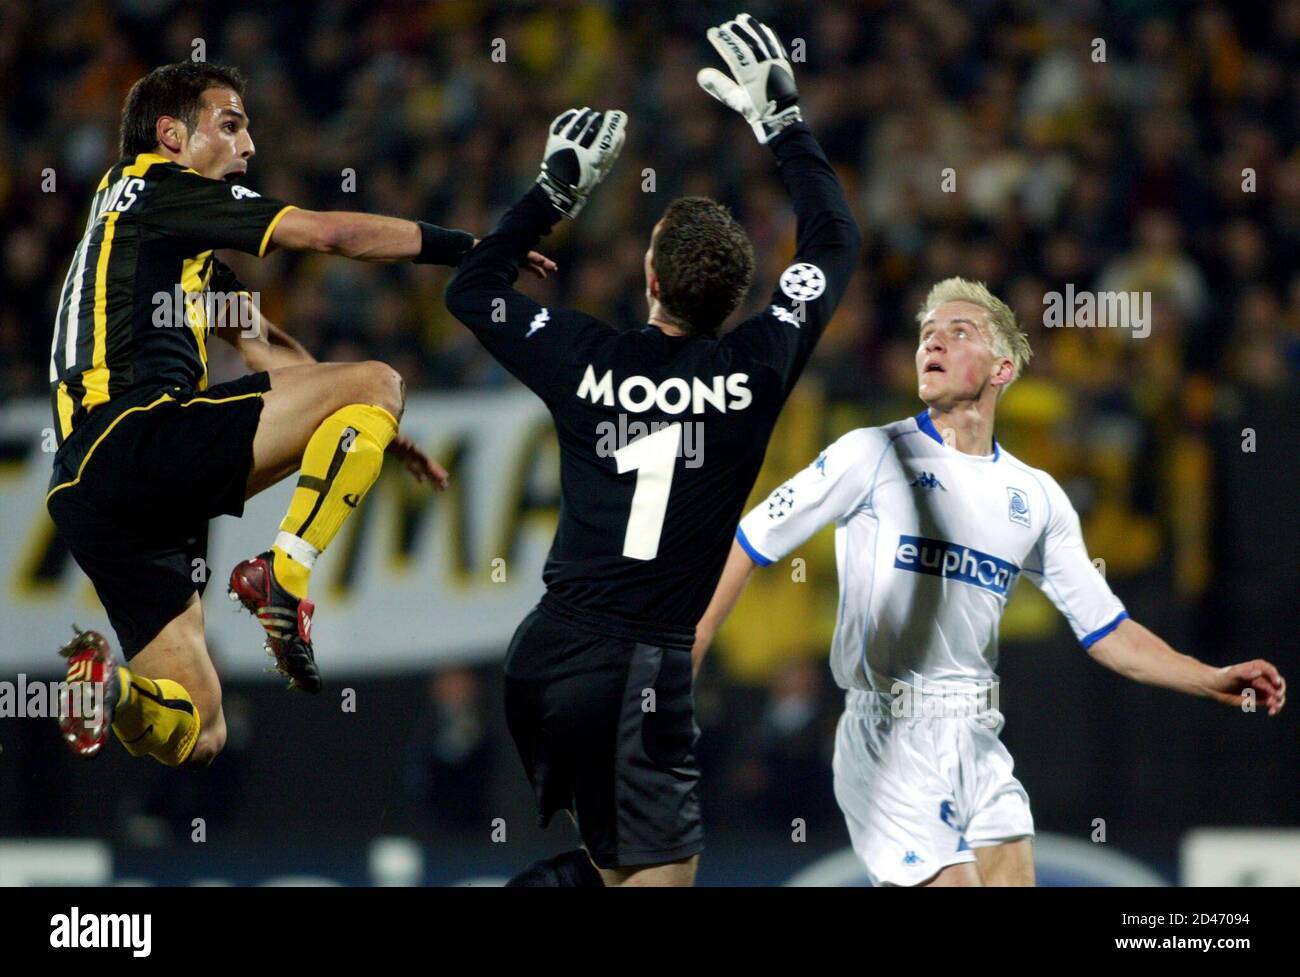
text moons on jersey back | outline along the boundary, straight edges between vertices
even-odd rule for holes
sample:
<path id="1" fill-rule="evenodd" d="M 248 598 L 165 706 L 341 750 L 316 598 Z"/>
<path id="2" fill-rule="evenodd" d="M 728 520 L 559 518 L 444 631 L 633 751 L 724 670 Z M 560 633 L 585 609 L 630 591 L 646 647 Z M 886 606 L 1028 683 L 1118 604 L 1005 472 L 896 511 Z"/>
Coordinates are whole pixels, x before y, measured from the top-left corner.
<path id="1" fill-rule="evenodd" d="M 656 384 L 648 377 L 635 375 L 624 378 L 615 389 L 613 370 L 606 370 L 598 380 L 593 365 L 588 365 L 577 390 L 577 397 L 604 406 L 614 406 L 616 401 L 621 408 L 634 414 L 656 409 L 671 416 L 689 411 L 698 415 L 710 407 L 722 412 L 743 410 L 752 404 L 752 394 L 748 387 L 749 374 L 745 373 L 715 375 L 707 381 L 701 378 L 670 377 Z"/>

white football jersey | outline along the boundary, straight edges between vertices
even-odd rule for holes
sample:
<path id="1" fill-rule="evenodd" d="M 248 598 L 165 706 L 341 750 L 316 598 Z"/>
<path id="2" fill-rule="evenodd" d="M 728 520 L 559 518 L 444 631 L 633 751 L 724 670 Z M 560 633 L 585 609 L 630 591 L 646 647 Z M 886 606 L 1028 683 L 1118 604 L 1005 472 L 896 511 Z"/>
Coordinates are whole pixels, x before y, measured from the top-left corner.
<path id="1" fill-rule="evenodd" d="M 736 537 L 754 562 L 765 566 L 782 558 L 833 520 L 840 595 L 831 666 L 839 686 L 888 693 L 899 683 L 964 687 L 996 679 L 999 621 L 1014 583 L 1022 572 L 1046 594 L 1067 619 L 1084 648 L 1110 633 L 1128 614 L 1087 555 L 1077 514 L 1053 477 L 1024 464 L 994 443 L 991 456 L 967 455 L 944 443 L 927 412 L 881 427 L 857 429 L 843 436 L 742 519 Z"/>

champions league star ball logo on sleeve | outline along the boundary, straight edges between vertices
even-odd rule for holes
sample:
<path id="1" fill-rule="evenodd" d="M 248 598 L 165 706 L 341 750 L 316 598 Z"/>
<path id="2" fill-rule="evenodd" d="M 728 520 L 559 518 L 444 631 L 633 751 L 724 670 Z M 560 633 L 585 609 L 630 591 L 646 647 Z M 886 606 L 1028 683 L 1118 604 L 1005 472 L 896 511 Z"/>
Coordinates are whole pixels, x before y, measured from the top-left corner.
<path id="1" fill-rule="evenodd" d="M 796 263 L 787 268 L 782 274 L 779 281 L 781 291 L 792 300 L 798 302 L 806 302 L 814 300 L 821 296 L 825 290 L 826 282 L 824 274 L 820 268 L 808 263 Z"/>
<path id="2" fill-rule="evenodd" d="M 790 485 L 783 485 L 772 492 L 767 501 L 767 513 L 770 520 L 779 520 L 785 517 L 793 509 L 794 489 Z"/>

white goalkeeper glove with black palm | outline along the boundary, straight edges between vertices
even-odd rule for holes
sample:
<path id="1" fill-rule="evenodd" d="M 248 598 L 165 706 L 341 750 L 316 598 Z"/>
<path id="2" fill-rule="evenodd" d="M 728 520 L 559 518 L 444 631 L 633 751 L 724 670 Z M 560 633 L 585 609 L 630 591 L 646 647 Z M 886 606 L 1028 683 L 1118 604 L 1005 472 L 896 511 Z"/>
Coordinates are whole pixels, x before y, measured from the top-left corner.
<path id="1" fill-rule="evenodd" d="M 583 207 L 591 190 L 604 179 L 621 151 L 626 135 L 626 114 L 620 111 L 597 112 L 587 107 L 565 111 L 552 122 L 538 181 L 555 207 L 570 219 L 575 218 Z"/>
<path id="2" fill-rule="evenodd" d="M 731 76 L 713 68 L 700 69 L 696 79 L 705 91 L 740 114 L 749 122 L 761 144 L 765 144 L 788 125 L 801 120 L 797 90 L 788 56 L 777 35 L 746 12 L 731 20 L 707 31 L 707 36 L 726 64 Z"/>

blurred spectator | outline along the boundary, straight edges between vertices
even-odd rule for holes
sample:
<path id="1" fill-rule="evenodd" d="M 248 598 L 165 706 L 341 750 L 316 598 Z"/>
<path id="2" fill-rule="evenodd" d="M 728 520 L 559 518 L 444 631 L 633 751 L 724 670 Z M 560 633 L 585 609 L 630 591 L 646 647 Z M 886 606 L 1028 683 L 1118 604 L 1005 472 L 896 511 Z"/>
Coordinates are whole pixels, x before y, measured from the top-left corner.
<path id="1" fill-rule="evenodd" d="M 468 668 L 437 669 L 429 675 L 426 685 L 427 700 L 412 729 L 407 750 L 410 756 L 405 773 L 406 796 L 420 819 L 434 828 L 486 830 L 490 779 L 486 774 L 491 767 L 493 752 L 487 733 L 488 725 L 483 703 L 483 691 L 478 677 Z"/>
<path id="2" fill-rule="evenodd" d="M 825 668 L 820 662 L 800 660 L 786 663 L 776 671 L 767 689 L 766 700 L 756 722 L 741 738 L 728 786 L 739 796 L 735 799 L 749 810 L 749 817 L 766 831 L 787 832 L 793 831 L 795 819 L 825 823 L 836 810 L 831 782 L 830 760 L 834 739 L 835 703 L 829 702 L 823 679 Z"/>

